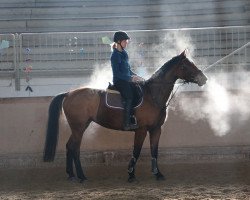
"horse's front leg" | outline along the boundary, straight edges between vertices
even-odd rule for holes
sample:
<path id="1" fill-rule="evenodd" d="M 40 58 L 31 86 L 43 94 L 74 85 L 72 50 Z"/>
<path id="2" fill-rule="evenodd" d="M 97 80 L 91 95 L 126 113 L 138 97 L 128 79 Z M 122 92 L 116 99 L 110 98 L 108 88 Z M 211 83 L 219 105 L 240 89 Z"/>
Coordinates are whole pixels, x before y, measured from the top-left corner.
<path id="1" fill-rule="evenodd" d="M 157 180 L 165 180 L 165 178 L 160 171 L 158 165 L 157 161 L 158 155 L 158 148 L 159 140 L 161 133 L 161 129 L 162 128 L 158 127 L 154 129 L 149 131 L 150 133 L 150 144 L 152 160 L 151 159 L 152 167 L 152 172 L 156 177 Z"/>
<path id="2" fill-rule="evenodd" d="M 129 177 L 128 180 L 130 182 L 134 182 L 136 180 L 135 173 L 135 166 L 138 159 L 140 155 L 141 149 L 145 139 L 147 132 L 147 130 L 145 129 L 139 129 L 135 131 L 134 144 L 133 155 L 129 163 L 128 170 Z"/>

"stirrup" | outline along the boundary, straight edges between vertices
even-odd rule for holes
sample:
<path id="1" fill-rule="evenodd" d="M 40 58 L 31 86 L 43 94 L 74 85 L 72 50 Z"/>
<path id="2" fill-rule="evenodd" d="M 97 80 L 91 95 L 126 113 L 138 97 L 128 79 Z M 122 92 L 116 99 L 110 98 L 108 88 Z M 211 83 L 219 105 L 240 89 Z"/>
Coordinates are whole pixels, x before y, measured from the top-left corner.
<path id="1" fill-rule="evenodd" d="M 131 114 L 130 119 L 131 124 L 137 125 L 137 120 L 135 116 L 136 115 L 132 115 Z"/>
<path id="2" fill-rule="evenodd" d="M 127 131 L 134 130 L 140 127 L 136 124 L 128 124 L 124 126 L 124 130 Z"/>
<path id="3" fill-rule="evenodd" d="M 139 127 L 137 123 L 136 117 L 133 115 L 131 115 L 130 118 L 130 122 L 129 123 L 124 125 L 124 129 L 125 131 L 134 130 L 138 128 Z"/>

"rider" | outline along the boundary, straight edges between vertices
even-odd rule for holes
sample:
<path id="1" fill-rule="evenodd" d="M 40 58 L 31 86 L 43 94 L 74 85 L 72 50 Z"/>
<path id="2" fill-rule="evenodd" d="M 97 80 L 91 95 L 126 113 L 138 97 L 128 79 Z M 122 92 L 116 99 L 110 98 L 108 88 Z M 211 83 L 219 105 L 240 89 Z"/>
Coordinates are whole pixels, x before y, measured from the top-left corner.
<path id="1" fill-rule="evenodd" d="M 113 51 L 111 57 L 111 63 L 113 74 L 113 82 L 115 86 L 120 93 L 125 102 L 124 107 L 124 130 L 132 130 L 138 128 L 138 125 L 136 124 L 131 123 L 130 117 L 132 113 L 132 104 L 134 96 L 133 91 L 134 83 L 132 82 L 140 81 L 143 79 L 142 78 L 138 76 L 138 75 L 131 71 L 129 61 L 128 55 L 125 49 L 127 46 L 130 38 L 127 33 L 122 31 L 119 31 L 114 34 L 113 42 L 114 41 L 113 47 Z"/>

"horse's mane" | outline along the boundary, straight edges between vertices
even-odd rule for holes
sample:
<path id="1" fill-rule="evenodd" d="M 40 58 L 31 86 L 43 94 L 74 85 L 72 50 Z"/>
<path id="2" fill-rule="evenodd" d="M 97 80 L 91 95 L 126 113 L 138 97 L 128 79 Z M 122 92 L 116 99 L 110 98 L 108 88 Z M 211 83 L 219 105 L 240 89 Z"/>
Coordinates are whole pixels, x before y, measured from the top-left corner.
<path id="1" fill-rule="evenodd" d="M 179 55 L 174 57 L 168 61 L 162 66 L 156 70 L 153 74 L 146 82 L 150 82 L 165 75 L 167 71 L 169 71 L 179 60 L 180 59 Z"/>

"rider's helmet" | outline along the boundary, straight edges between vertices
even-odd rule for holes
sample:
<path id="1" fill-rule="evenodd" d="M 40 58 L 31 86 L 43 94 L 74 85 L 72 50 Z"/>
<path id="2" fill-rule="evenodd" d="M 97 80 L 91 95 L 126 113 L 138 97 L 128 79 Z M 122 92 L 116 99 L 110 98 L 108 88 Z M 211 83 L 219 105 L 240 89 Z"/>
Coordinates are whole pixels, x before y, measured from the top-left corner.
<path id="1" fill-rule="evenodd" d="M 126 32 L 122 31 L 117 31 L 119 32 L 115 32 L 113 40 L 114 42 L 118 43 L 118 41 L 120 41 L 130 39 L 130 38 Z"/>

